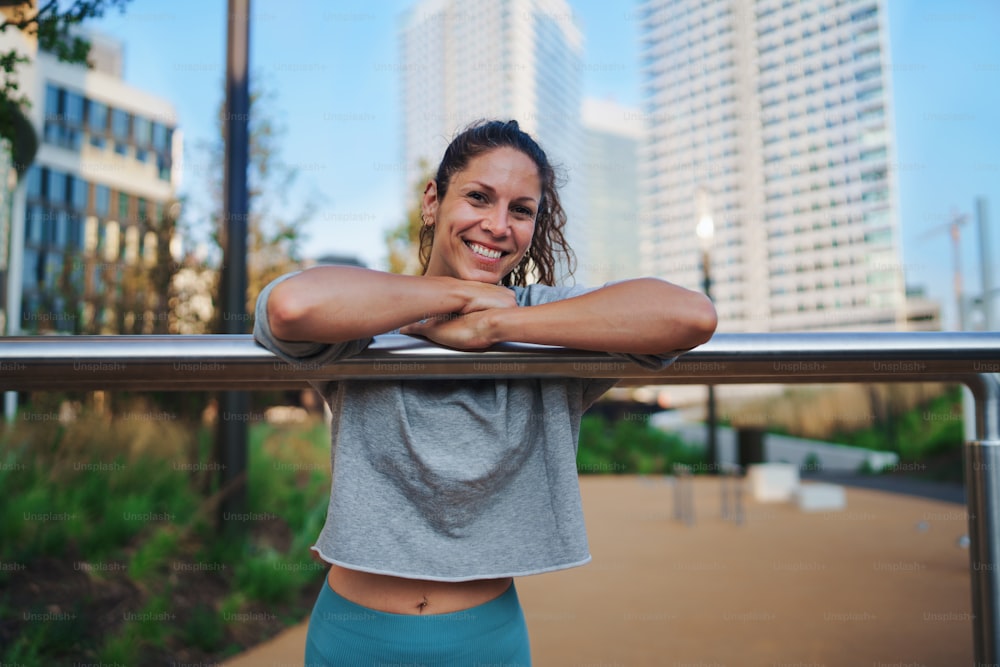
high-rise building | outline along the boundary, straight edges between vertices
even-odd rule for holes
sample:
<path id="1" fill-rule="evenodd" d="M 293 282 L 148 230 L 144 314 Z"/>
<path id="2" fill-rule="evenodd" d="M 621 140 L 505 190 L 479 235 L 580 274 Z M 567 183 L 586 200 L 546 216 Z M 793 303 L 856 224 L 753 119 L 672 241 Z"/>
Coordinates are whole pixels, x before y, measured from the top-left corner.
<path id="1" fill-rule="evenodd" d="M 884 0 L 645 0 L 641 3 L 644 116 L 648 133 L 642 154 L 642 265 L 645 272 L 662 275 L 694 289 L 702 284 L 701 248 L 695 225 L 707 217 L 715 224 L 709 248 L 713 295 L 720 315 L 720 331 L 781 331 L 819 329 L 893 330 L 906 327 L 906 309 L 897 210 L 886 6 Z"/>
<path id="2" fill-rule="evenodd" d="M 180 142 L 175 110 L 171 104 L 123 82 L 121 44 L 100 35 L 87 35 L 92 44 L 89 68 L 60 62 L 54 55 L 43 52 L 31 53 L 34 63 L 20 75 L 21 89 L 32 102 L 29 117 L 40 139 L 38 151 L 24 178 L 23 239 L 11 252 L 21 252 L 21 327 L 25 332 L 112 333 L 150 333 L 168 316 L 164 298 L 135 285 L 169 258 L 170 236 L 164 234 L 164 221 L 175 213 L 170 211 L 180 176 Z M 169 280 L 169 271 L 160 271 L 163 281 Z"/>
<path id="3" fill-rule="evenodd" d="M 582 166 L 585 173 L 585 207 L 584 230 L 589 250 L 586 271 L 590 282 L 595 285 L 639 276 L 639 191 L 637 157 L 642 133 L 641 117 L 637 109 L 625 107 L 612 101 L 589 98 L 584 100 L 581 115 L 585 138 L 585 154 Z"/>
<path id="4" fill-rule="evenodd" d="M 582 35 L 566 0 L 421 0 L 401 16 L 399 69 L 402 81 L 403 152 L 406 193 L 435 166 L 455 133 L 479 119 L 514 119 L 535 138 L 568 179 L 559 192 L 570 220 L 567 237 L 583 267 L 586 255 L 579 220 L 582 213 L 582 132 L 580 121 L 582 74 Z"/>

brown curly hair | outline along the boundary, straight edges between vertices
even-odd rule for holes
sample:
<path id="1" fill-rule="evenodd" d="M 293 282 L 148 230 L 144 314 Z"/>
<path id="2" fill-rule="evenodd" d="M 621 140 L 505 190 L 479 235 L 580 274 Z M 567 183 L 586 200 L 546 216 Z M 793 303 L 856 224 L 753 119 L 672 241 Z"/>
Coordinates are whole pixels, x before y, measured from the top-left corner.
<path id="1" fill-rule="evenodd" d="M 565 238 L 564 231 L 567 219 L 558 194 L 555 171 L 541 147 L 526 133 L 521 130 L 516 120 L 502 121 L 477 121 L 459 133 L 448 145 L 435 176 L 438 197 L 443 200 L 453 176 L 466 168 L 472 159 L 497 148 L 511 147 L 527 155 L 537 166 L 542 187 L 542 194 L 536 217 L 534 233 L 530 247 L 521 261 L 512 271 L 503 277 L 501 284 L 505 286 L 517 285 L 525 288 L 529 276 L 535 276 L 539 284 L 555 285 L 557 255 L 565 256 L 568 274 L 572 275 L 575 265 L 575 257 Z M 428 268 L 434 236 L 434 225 L 422 225 L 419 237 L 419 258 L 424 274 Z"/>

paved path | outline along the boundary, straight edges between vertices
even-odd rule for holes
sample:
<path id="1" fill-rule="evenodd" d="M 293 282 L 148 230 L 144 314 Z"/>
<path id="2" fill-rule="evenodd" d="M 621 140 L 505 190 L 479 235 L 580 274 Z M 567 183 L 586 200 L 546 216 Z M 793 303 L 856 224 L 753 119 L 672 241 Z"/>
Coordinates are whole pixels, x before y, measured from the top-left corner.
<path id="1" fill-rule="evenodd" d="M 664 478 L 584 477 L 582 491 L 594 562 L 582 568 L 520 579 L 517 584 L 531 634 L 535 666 L 613 667 L 869 667 L 952 667 L 973 664 L 968 551 L 956 545 L 968 526 L 963 505 L 868 489 L 847 488 L 848 509 L 830 513 L 803 513 L 793 506 L 747 503 L 747 523 L 738 527 L 719 518 L 719 479 L 695 479 L 695 524 L 689 527 L 672 519 L 672 486 Z M 305 626 L 298 626 L 264 645 L 225 663 L 225 667 L 288 667 L 301 664 Z"/>

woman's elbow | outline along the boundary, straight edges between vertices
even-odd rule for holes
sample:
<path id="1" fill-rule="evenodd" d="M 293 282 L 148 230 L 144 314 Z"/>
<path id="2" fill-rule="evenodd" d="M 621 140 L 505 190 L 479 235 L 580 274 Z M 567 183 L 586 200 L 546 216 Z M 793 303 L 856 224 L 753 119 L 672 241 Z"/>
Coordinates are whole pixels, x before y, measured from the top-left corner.
<path id="1" fill-rule="evenodd" d="M 308 311 L 308 306 L 300 297 L 297 290 L 289 289 L 283 283 L 275 286 L 269 295 L 266 306 L 267 320 L 272 334 L 278 339 L 290 341 L 300 340 L 299 326 L 305 318 Z"/>
<path id="2" fill-rule="evenodd" d="M 714 335 L 718 324 L 718 316 L 714 305 L 711 300 L 701 293 L 694 293 L 691 306 L 687 314 L 687 326 L 692 347 L 704 344 Z"/>
<path id="3" fill-rule="evenodd" d="M 669 312 L 663 313 L 663 318 L 670 323 L 662 329 L 671 332 L 669 342 L 672 349 L 688 350 L 706 343 L 714 335 L 718 322 L 717 312 L 712 301 L 700 292 L 684 290 L 681 300 L 673 304 Z"/>

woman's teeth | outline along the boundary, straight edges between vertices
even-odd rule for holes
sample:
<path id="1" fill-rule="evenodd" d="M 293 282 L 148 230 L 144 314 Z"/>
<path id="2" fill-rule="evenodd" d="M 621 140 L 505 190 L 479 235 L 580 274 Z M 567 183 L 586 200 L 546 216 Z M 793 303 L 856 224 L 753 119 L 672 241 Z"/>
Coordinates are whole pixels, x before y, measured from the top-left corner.
<path id="1" fill-rule="evenodd" d="M 467 242 L 467 244 L 475 253 L 491 259 L 497 259 L 501 257 L 503 253 L 497 250 L 492 250 L 476 243 L 471 242 Z"/>

